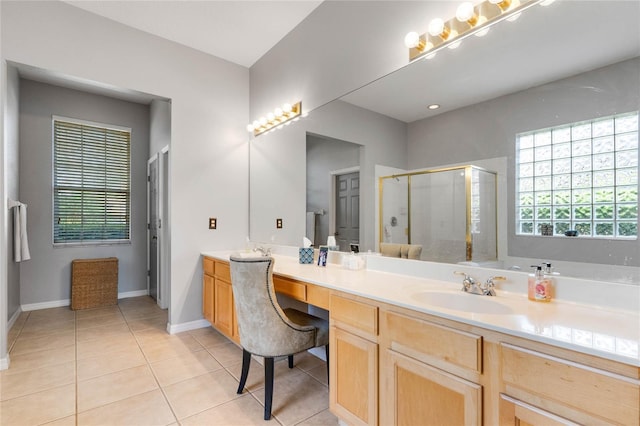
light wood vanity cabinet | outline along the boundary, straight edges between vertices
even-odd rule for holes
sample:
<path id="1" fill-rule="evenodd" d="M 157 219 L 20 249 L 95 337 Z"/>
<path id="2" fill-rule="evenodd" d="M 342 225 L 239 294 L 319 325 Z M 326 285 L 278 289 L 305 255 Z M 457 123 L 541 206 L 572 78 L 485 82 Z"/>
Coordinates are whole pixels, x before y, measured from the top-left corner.
<path id="1" fill-rule="evenodd" d="M 482 337 L 395 312 L 383 312 L 381 324 L 381 353 L 380 371 L 381 389 L 380 424 L 385 425 L 481 425 L 483 417 L 482 400 L 482 386 L 478 383 L 482 370 Z"/>
<path id="2" fill-rule="evenodd" d="M 239 335 L 237 326 L 229 266 L 228 262 L 219 261 L 208 257 L 203 257 L 203 316 L 219 331 L 234 341 L 239 343 Z"/>
<path id="3" fill-rule="evenodd" d="M 378 308 L 355 297 L 332 293 L 330 297 L 330 390 L 330 407 L 332 412 L 351 425 L 378 425 Z"/>

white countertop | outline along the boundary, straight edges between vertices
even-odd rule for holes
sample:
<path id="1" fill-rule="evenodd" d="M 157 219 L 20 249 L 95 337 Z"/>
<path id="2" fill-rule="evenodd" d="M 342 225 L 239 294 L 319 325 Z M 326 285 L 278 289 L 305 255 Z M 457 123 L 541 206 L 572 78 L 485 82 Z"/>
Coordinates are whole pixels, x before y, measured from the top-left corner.
<path id="1" fill-rule="evenodd" d="M 365 269 L 355 271 L 345 269 L 336 264 L 328 264 L 325 268 L 312 264 L 300 264 L 296 257 L 274 254 L 274 272 L 284 276 L 378 301 L 520 337 L 640 367 L 640 313 L 632 311 L 554 300 L 550 303 L 530 302 L 524 294 L 497 290 L 497 297 L 482 296 L 467 294 L 460 291 L 461 285 L 447 281 Z M 202 255 L 223 260 L 229 260 L 230 251 L 202 252 Z M 433 298 L 458 304 L 460 309 L 470 308 L 475 312 L 446 308 Z"/>

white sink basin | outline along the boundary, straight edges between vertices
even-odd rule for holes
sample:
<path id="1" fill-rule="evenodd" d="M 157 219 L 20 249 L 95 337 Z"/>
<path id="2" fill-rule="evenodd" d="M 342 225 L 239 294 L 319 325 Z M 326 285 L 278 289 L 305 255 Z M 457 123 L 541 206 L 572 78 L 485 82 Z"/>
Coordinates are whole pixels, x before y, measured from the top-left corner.
<path id="1" fill-rule="evenodd" d="M 413 294 L 412 297 L 417 301 L 442 308 L 472 313 L 491 314 L 499 314 L 503 315 L 514 314 L 514 310 L 512 308 L 494 300 L 492 296 L 485 296 L 469 294 L 462 292 L 455 293 L 449 292 L 424 291 Z"/>
<path id="2" fill-rule="evenodd" d="M 246 258 L 260 258 L 265 257 L 259 252 L 237 252 L 232 254 L 233 257 Z"/>

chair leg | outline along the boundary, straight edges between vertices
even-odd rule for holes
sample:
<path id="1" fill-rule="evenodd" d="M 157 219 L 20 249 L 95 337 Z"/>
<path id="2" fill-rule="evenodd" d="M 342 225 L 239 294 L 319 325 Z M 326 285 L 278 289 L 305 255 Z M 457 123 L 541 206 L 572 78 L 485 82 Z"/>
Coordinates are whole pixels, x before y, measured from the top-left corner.
<path id="1" fill-rule="evenodd" d="M 327 378 L 327 382 L 329 385 L 329 380 L 330 375 L 329 371 L 329 353 L 330 353 L 329 349 L 329 345 L 328 343 L 325 347 L 326 360 Z"/>
<path id="2" fill-rule="evenodd" d="M 236 394 L 242 394 L 248 375 L 250 364 L 251 358 L 251 354 L 243 348 L 243 358 L 241 376 L 239 386 Z"/>
<path id="3" fill-rule="evenodd" d="M 288 366 L 291 370 L 294 366 L 294 364 L 293 355 L 289 355 L 288 358 Z"/>
<path id="4" fill-rule="evenodd" d="M 270 420 L 271 416 L 272 402 L 273 392 L 274 370 L 274 358 L 264 358 L 265 380 L 265 399 L 264 420 Z"/>

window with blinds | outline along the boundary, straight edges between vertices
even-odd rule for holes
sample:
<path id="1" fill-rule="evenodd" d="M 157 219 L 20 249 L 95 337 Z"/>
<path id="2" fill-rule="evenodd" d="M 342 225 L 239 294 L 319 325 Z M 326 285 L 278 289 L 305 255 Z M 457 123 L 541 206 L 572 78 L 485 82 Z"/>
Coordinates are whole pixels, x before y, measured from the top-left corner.
<path id="1" fill-rule="evenodd" d="M 126 242 L 130 241 L 130 129 L 72 120 L 64 118 L 53 117 L 53 240 L 54 244 L 85 244 Z"/>

